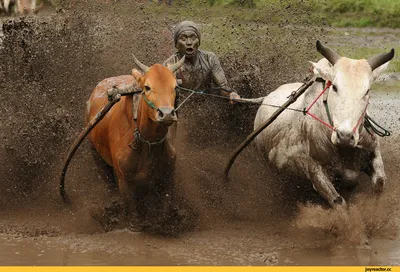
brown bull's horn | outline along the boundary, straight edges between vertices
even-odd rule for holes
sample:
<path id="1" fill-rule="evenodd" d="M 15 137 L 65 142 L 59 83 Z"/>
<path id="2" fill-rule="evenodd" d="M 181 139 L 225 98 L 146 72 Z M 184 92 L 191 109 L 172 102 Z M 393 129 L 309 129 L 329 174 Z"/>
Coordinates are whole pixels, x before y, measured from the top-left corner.
<path id="1" fill-rule="evenodd" d="M 341 56 L 328 47 L 326 47 L 319 42 L 321 41 L 317 41 L 316 46 L 318 52 L 320 52 L 333 66 L 341 57 Z"/>
<path id="2" fill-rule="evenodd" d="M 367 61 L 369 64 L 372 70 L 373 70 L 380 66 L 389 61 L 394 57 L 395 51 L 393 47 L 389 53 L 383 53 L 370 58 Z"/>
<path id="3" fill-rule="evenodd" d="M 147 72 L 149 69 L 149 67 L 143 64 L 136 58 L 134 54 L 132 54 L 134 62 L 143 73 Z"/>
<path id="4" fill-rule="evenodd" d="M 179 69 L 184 63 L 185 59 L 185 56 L 184 56 L 176 63 L 168 66 L 168 67 L 173 73 Z"/>

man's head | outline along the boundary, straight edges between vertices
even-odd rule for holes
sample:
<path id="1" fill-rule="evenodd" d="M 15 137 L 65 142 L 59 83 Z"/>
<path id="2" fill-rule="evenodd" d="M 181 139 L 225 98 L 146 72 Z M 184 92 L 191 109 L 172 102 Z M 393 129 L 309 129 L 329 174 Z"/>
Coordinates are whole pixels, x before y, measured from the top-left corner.
<path id="1" fill-rule="evenodd" d="M 181 54 L 186 56 L 186 58 L 191 58 L 197 54 L 198 47 L 200 46 L 200 32 L 199 28 L 194 22 L 190 21 L 183 21 L 176 26 L 174 30 L 174 38 L 175 46 Z"/>

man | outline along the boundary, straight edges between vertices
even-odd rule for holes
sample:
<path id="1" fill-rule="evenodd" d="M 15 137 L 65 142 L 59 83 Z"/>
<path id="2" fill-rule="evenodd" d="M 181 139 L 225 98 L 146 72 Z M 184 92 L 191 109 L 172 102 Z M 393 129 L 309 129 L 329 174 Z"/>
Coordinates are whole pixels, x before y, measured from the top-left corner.
<path id="1" fill-rule="evenodd" d="M 235 92 L 230 90 L 227 80 L 218 58 L 214 53 L 197 49 L 200 47 L 201 36 L 199 28 L 194 22 L 188 21 L 183 21 L 174 28 L 174 38 L 175 46 L 178 51 L 165 61 L 166 65 L 175 63 L 181 59 L 185 54 L 185 63 L 176 73 L 179 85 L 185 88 L 195 90 L 211 90 L 216 88 L 220 90 L 220 94 L 228 97 L 231 99 L 238 99 L 241 97 Z"/>

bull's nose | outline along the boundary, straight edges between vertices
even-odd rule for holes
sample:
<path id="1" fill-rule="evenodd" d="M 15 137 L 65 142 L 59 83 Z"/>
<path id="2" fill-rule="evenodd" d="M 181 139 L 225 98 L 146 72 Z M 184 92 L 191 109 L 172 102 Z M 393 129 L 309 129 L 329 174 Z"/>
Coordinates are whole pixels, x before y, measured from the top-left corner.
<path id="1" fill-rule="evenodd" d="M 336 130 L 337 138 L 337 142 L 339 145 L 346 146 L 355 146 L 356 142 L 355 136 L 353 132 L 352 131 Z"/>
<path id="2" fill-rule="evenodd" d="M 157 111 L 157 117 L 156 115 L 157 121 L 157 122 L 162 123 L 168 125 L 173 125 L 171 124 L 177 121 L 177 116 L 175 112 L 174 108 L 170 107 L 159 107 Z"/>

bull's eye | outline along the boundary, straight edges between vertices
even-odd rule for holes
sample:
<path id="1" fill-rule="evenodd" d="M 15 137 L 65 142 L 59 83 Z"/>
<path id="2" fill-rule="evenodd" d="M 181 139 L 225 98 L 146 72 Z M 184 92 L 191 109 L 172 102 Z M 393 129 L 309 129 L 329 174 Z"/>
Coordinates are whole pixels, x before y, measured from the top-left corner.
<path id="1" fill-rule="evenodd" d="M 370 91 L 370 89 L 368 89 L 365 95 L 368 95 Z"/>
<path id="2" fill-rule="evenodd" d="M 146 85 L 144 86 L 146 91 L 150 91 L 152 89 L 148 86 Z"/>
<path id="3" fill-rule="evenodd" d="M 334 92 L 337 92 L 338 91 L 336 85 L 332 85 L 332 88 Z"/>

